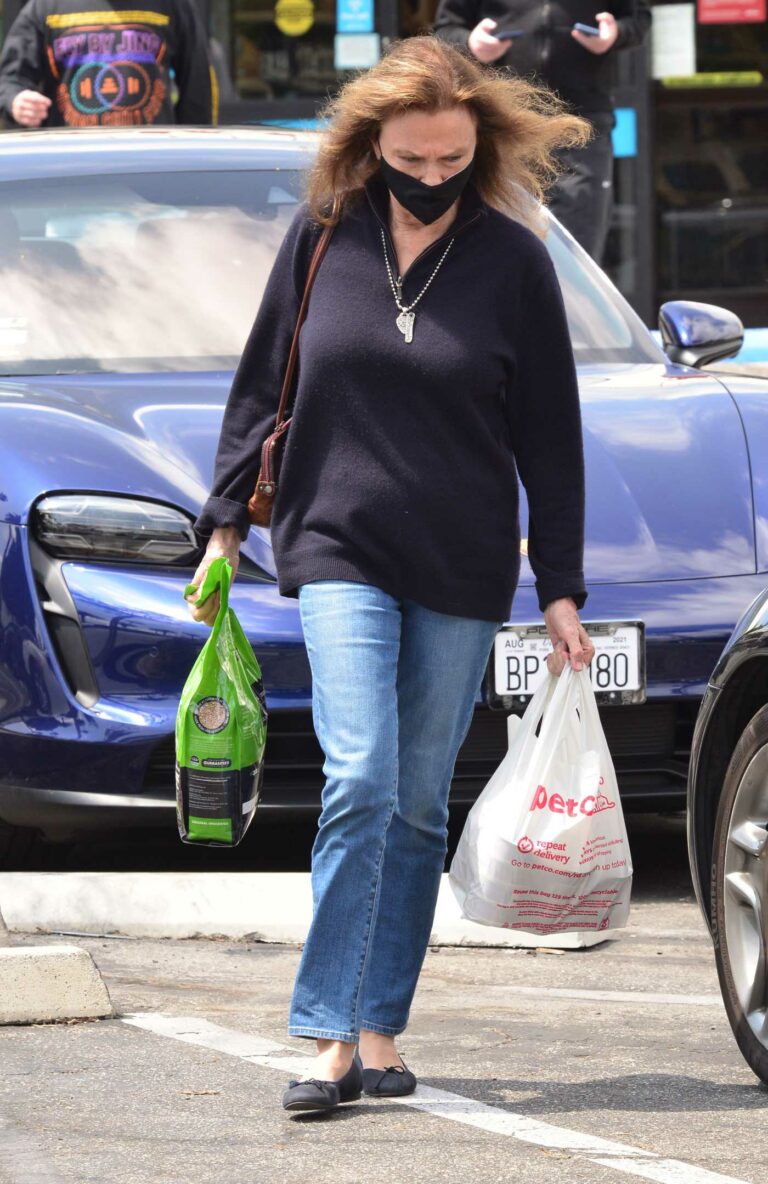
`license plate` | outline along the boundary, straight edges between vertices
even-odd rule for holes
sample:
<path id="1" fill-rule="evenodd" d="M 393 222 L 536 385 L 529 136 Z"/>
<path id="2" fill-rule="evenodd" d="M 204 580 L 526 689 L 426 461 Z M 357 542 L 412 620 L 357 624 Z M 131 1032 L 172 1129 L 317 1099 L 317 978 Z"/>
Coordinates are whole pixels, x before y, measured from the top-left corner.
<path id="1" fill-rule="evenodd" d="M 589 667 L 589 676 L 599 702 L 618 704 L 638 703 L 645 701 L 645 643 L 643 622 L 582 622 L 595 647 L 595 655 Z M 495 639 L 488 690 L 492 705 L 509 707 L 528 699 L 547 675 L 546 659 L 553 649 L 545 625 L 507 625 L 500 630 Z"/>

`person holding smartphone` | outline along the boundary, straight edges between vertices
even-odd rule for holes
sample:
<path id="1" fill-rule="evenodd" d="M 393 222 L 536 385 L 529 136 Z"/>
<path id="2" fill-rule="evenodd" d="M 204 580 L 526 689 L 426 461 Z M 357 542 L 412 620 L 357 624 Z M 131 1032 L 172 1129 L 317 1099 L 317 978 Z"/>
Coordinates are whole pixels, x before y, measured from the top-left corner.
<path id="1" fill-rule="evenodd" d="M 548 207 L 598 263 L 602 262 L 610 221 L 613 193 L 613 156 L 611 132 L 614 125 L 613 62 L 616 52 L 641 45 L 646 36 L 651 22 L 650 4 L 642 0 L 615 0 L 610 11 L 594 12 L 595 5 L 586 0 L 540 4 L 537 0 L 440 0 L 433 30 L 440 37 L 467 50 L 478 62 L 508 70 L 550 88 L 568 103 L 573 113 L 590 120 L 595 136 L 583 147 L 562 149 L 558 155 L 564 171 L 549 192 Z"/>

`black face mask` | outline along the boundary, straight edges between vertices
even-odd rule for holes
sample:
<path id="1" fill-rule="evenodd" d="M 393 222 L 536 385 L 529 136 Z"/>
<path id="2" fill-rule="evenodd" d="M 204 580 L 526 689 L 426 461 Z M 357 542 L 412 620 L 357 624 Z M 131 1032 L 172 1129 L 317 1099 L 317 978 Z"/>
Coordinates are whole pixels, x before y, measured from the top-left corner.
<path id="1" fill-rule="evenodd" d="M 475 162 L 473 158 L 466 167 L 437 185 L 428 185 L 406 173 L 397 169 L 386 161 L 382 154 L 380 160 L 382 177 L 391 193 L 404 208 L 425 225 L 431 224 L 443 215 L 460 196 L 470 178 Z"/>

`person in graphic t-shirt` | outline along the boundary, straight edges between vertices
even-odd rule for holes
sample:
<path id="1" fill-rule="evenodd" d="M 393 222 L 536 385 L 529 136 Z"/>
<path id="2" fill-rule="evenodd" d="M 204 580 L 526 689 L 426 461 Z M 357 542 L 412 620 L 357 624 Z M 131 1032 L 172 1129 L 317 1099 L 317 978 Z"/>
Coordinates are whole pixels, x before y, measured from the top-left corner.
<path id="1" fill-rule="evenodd" d="M 0 109 L 12 124 L 28 128 L 60 126 L 137 126 L 149 124 L 208 124 L 216 122 L 217 89 L 208 54 L 206 32 L 191 0 L 149 0 L 139 8 L 119 9 L 106 0 L 29 0 L 10 28 L 0 58 Z M 178 91 L 178 102 L 173 103 L 171 71 Z"/>

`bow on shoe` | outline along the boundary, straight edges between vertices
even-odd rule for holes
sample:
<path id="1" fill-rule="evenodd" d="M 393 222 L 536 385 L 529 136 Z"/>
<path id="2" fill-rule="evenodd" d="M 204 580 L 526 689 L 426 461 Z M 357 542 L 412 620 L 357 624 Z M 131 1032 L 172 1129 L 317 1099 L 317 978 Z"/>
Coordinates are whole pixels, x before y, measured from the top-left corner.
<path id="1" fill-rule="evenodd" d="M 386 1075 L 393 1072 L 402 1075 L 405 1073 L 405 1067 L 398 1065 L 387 1067 L 380 1071 L 380 1075 L 374 1087 L 375 1088 L 379 1085 Z M 372 1070 L 366 1070 L 366 1072 L 372 1072 Z"/>

